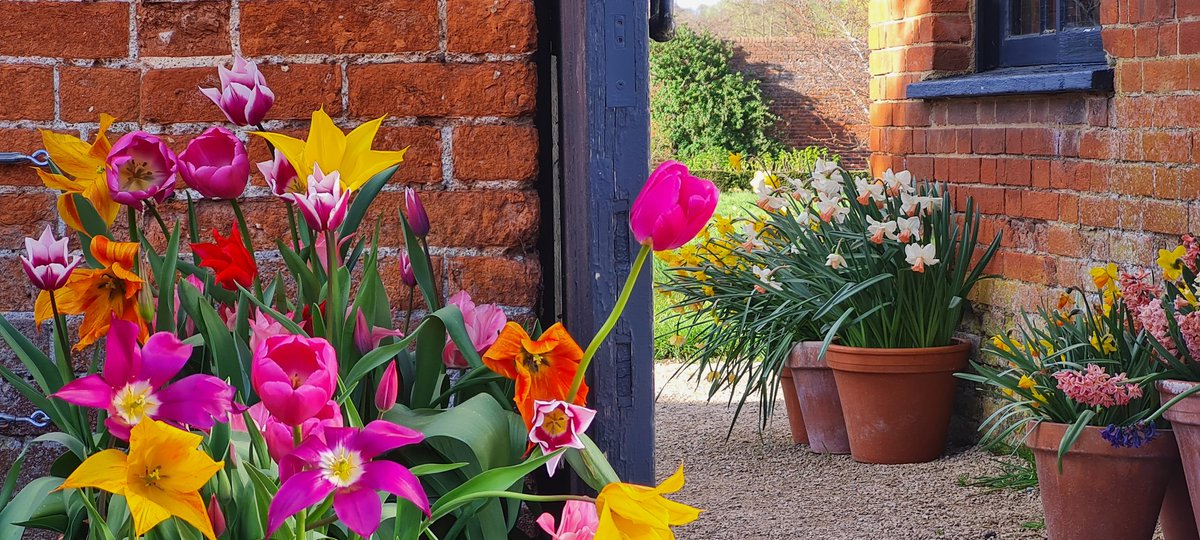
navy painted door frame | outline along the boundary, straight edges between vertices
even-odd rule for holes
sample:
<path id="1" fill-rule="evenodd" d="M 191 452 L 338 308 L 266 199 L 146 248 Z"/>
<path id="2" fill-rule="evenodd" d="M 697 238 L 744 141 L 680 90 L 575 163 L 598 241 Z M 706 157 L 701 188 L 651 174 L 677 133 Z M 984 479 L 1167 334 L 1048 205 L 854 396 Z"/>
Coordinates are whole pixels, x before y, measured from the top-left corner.
<path id="1" fill-rule="evenodd" d="M 648 0 L 562 0 L 557 3 L 557 54 L 551 59 L 558 67 L 541 71 L 557 80 L 542 80 L 542 86 L 557 87 L 557 93 L 548 104 L 557 114 L 556 156 L 542 159 L 558 176 L 552 196 L 555 204 L 542 206 L 551 216 L 542 222 L 555 228 L 542 233 L 553 237 L 556 254 L 554 277 L 549 282 L 555 312 L 582 345 L 599 329 L 616 300 L 639 247 L 628 228 L 629 208 L 645 181 L 649 167 Z M 624 481 L 648 484 L 654 482 L 654 388 L 651 271 L 643 274 L 621 320 L 593 361 L 589 376 L 590 405 L 599 411 L 590 433 Z"/>

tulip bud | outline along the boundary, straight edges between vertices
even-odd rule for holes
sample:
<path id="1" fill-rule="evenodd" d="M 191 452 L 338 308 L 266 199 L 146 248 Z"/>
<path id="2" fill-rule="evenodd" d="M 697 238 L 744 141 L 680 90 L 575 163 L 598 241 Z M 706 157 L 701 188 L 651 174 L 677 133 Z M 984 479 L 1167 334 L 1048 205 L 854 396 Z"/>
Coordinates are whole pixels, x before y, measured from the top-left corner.
<path id="1" fill-rule="evenodd" d="M 256 163 L 257 167 L 263 176 L 272 193 L 278 196 L 282 196 L 290 191 L 298 179 L 298 174 L 292 165 L 283 155 L 280 151 L 276 149 L 272 160 Z"/>
<path id="2" fill-rule="evenodd" d="M 379 383 L 375 398 L 375 404 L 378 410 L 382 412 L 389 410 L 394 407 L 397 401 L 399 388 L 397 369 L 395 362 L 390 362 Z"/>
<path id="3" fill-rule="evenodd" d="M 365 354 L 374 349 L 372 337 L 372 327 L 367 321 L 363 310 L 357 310 L 353 338 L 356 348 L 360 354 Z"/>
<path id="4" fill-rule="evenodd" d="M 176 155 L 157 137 L 143 131 L 135 131 L 122 136 L 112 147 L 106 159 L 106 171 L 107 185 L 112 198 L 116 202 L 141 211 L 143 201 L 151 199 L 161 203 L 173 194 L 175 188 L 178 168 Z"/>
<path id="5" fill-rule="evenodd" d="M 255 64 L 248 62 L 240 57 L 235 57 L 232 71 L 219 65 L 218 72 L 222 88 L 200 88 L 201 92 L 218 106 L 230 122 L 240 126 L 255 125 L 261 122 L 273 104 L 275 97 Z"/>
<path id="6" fill-rule="evenodd" d="M 207 511 L 209 520 L 213 530 L 214 535 L 218 537 L 222 535 L 226 530 L 227 526 L 225 517 L 219 505 L 216 495 L 211 495 Z"/>
<path id="7" fill-rule="evenodd" d="M 190 141 L 184 151 L 178 155 L 179 172 L 186 184 L 199 192 L 205 197 L 216 199 L 236 199 L 244 193 L 249 177 L 249 160 L 245 146 L 232 132 L 225 128 L 215 125 Z"/>
<path id="8" fill-rule="evenodd" d="M 712 182 L 691 175 L 686 166 L 676 161 L 666 161 L 651 174 L 646 184 L 634 202 L 630 212 L 630 225 L 636 239 L 641 244 L 651 246 L 654 251 L 674 250 L 689 242 L 707 225 L 715 210 L 719 195 Z"/>
<path id="9" fill-rule="evenodd" d="M 416 236 L 423 238 L 427 235 L 430 229 L 430 225 L 428 217 L 424 207 L 416 192 L 410 188 L 406 188 L 404 194 L 406 210 L 406 216 L 410 227 Z"/>
<path id="10" fill-rule="evenodd" d="M 400 255 L 401 279 L 404 284 L 409 287 L 415 287 L 417 283 L 414 272 L 411 259 L 406 251 L 402 251 Z"/>
<path id="11" fill-rule="evenodd" d="M 308 177 L 306 193 L 287 193 L 282 196 L 295 203 L 309 228 L 316 233 L 337 229 L 345 219 L 351 193 L 342 187 L 338 170 L 325 173 L 315 164 L 313 173 Z"/>
<path id="12" fill-rule="evenodd" d="M 33 285 L 40 289 L 52 291 L 63 287 L 74 270 L 82 260 L 78 256 L 68 257 L 68 238 L 55 239 L 47 225 L 37 241 L 30 238 L 25 239 L 26 250 L 28 257 L 20 257 L 23 269 Z"/>

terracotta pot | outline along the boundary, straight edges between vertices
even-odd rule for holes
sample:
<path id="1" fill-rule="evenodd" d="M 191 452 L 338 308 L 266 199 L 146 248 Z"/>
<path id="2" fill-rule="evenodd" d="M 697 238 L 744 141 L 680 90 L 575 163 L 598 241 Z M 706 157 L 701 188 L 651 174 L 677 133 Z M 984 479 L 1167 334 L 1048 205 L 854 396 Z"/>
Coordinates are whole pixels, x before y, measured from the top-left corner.
<path id="1" fill-rule="evenodd" d="M 1191 504 L 1191 500 L 1183 470 L 1181 465 L 1171 473 L 1171 480 L 1166 493 L 1160 514 L 1159 519 L 1165 540 L 1200 540 L 1194 513 Z"/>
<path id="2" fill-rule="evenodd" d="M 1149 540 L 1153 535 L 1171 476 L 1178 466 L 1178 454 L 1174 434 L 1168 430 L 1160 431 L 1158 437 L 1139 448 L 1115 448 L 1100 436 L 1103 427 L 1087 427 L 1063 459 L 1061 473 L 1058 468 L 1058 450 L 1063 435 L 1069 426 L 1065 424 L 1042 422 L 1034 430 L 1025 443 L 1034 452 L 1048 539 L 1054 540 Z"/>
<path id="3" fill-rule="evenodd" d="M 821 341 L 797 343 L 790 354 L 787 366 L 791 373 L 794 384 L 794 389 L 805 418 L 810 448 L 815 453 L 845 454 L 850 453 L 850 449 L 845 420 L 833 373 L 820 355 Z"/>
<path id="4" fill-rule="evenodd" d="M 935 460 L 944 452 L 957 382 L 953 374 L 964 369 L 971 351 L 971 344 L 957 339 L 953 345 L 941 347 L 904 349 L 860 348 L 832 345 L 828 349 L 825 359 L 834 374 L 846 423 L 852 458 L 859 462 L 888 464 L 919 463 Z"/>
<path id="5" fill-rule="evenodd" d="M 1186 486 L 1189 492 L 1194 526 L 1200 529 L 1200 522 L 1195 519 L 1200 513 L 1200 393 L 1183 399 L 1165 412 L 1163 418 L 1171 422 L 1178 444 Z M 1195 386 L 1197 383 L 1175 380 L 1164 380 L 1157 383 L 1162 403 L 1166 403 L 1179 394 Z M 1197 538 L 1194 528 L 1191 538 Z M 1164 532 L 1167 522 L 1164 514 Z M 1189 538 L 1186 534 L 1179 538 Z M 1164 505 L 1165 515 L 1168 507 Z"/>
<path id="6" fill-rule="evenodd" d="M 794 384 L 791 371 L 785 368 L 780 372 L 780 385 L 782 391 L 792 439 L 795 444 L 807 444 L 809 440 L 805 421 Z"/>

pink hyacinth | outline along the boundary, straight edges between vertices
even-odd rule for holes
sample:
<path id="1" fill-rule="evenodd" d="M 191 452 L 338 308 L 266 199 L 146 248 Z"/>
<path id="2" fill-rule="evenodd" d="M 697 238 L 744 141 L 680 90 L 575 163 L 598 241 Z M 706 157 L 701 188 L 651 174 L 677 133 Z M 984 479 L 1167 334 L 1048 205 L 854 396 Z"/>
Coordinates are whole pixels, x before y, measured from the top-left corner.
<path id="1" fill-rule="evenodd" d="M 1140 326 L 1136 319 L 1136 315 L 1142 307 L 1151 304 L 1157 304 L 1162 292 L 1161 286 L 1151 281 L 1149 272 L 1143 268 L 1132 272 L 1122 272 L 1119 278 L 1120 287 L 1126 305 L 1131 313 L 1135 314 L 1135 328 L 1140 330 Z"/>
<path id="2" fill-rule="evenodd" d="M 1069 370 L 1058 371 L 1052 375 L 1057 381 L 1057 388 L 1065 393 L 1070 399 L 1089 406 L 1106 408 L 1116 406 L 1123 406 L 1143 395 L 1141 387 L 1130 382 L 1124 373 L 1113 376 L 1108 375 L 1103 368 L 1095 364 L 1088 364 L 1085 371 Z"/>
<path id="3" fill-rule="evenodd" d="M 1197 259 L 1200 258 L 1200 243 L 1194 235 L 1186 234 L 1181 237 L 1182 243 L 1185 247 L 1185 255 L 1182 261 L 1187 268 L 1194 273 L 1197 272 Z"/>
<path id="4" fill-rule="evenodd" d="M 1150 303 L 1142 306 L 1136 311 L 1135 316 L 1136 325 L 1149 334 L 1172 355 L 1177 355 L 1178 349 L 1169 332 L 1169 326 L 1166 314 L 1162 306 L 1156 303 Z"/>
<path id="5" fill-rule="evenodd" d="M 232 70 L 218 65 L 218 72 L 221 88 L 200 88 L 201 92 L 218 106 L 230 122 L 240 126 L 255 125 L 262 121 L 274 102 L 275 96 L 266 83 L 265 79 L 255 64 L 237 56 L 234 61 Z"/>
<path id="6" fill-rule="evenodd" d="M 315 232 L 320 232 L 337 229 L 345 219 L 351 194 L 342 187 L 338 170 L 326 173 L 321 170 L 320 165 L 315 164 L 313 173 L 308 177 L 306 193 L 284 193 L 282 197 L 295 203 L 309 228 Z"/>
<path id="7" fill-rule="evenodd" d="M 263 403 L 259 402 L 248 409 L 251 418 L 266 442 L 268 453 L 277 464 L 295 448 L 293 428 L 282 423 L 267 410 Z M 313 416 L 300 424 L 302 440 L 311 437 L 324 438 L 325 429 L 343 427 L 344 421 L 338 404 L 331 400 Z M 247 431 L 241 415 L 233 415 L 230 427 L 237 431 Z"/>
<path id="8" fill-rule="evenodd" d="M 1200 355 L 1200 312 L 1192 311 L 1186 314 L 1176 314 L 1176 318 L 1180 333 L 1183 338 L 1186 347 L 1188 351 L 1194 358 Z"/>
<path id="9" fill-rule="evenodd" d="M 20 256 L 22 267 L 32 284 L 42 290 L 52 291 L 63 287 L 74 270 L 81 261 L 79 256 L 69 256 L 68 238 L 56 239 L 47 225 L 38 239 L 25 238 L 26 256 Z"/>
<path id="10" fill-rule="evenodd" d="M 259 343 L 254 353 L 251 374 L 252 385 L 268 411 L 285 425 L 296 426 L 316 415 L 332 398 L 337 385 L 338 365 L 336 354 L 331 344 L 322 338 L 311 338 L 293 335 L 275 335 L 267 338 Z"/>
<path id="11" fill-rule="evenodd" d="M 377 456 L 396 448 L 421 442 L 424 436 L 419 432 L 387 421 L 375 420 L 360 429 L 348 428 L 332 428 L 325 430 L 325 440 L 311 436 L 285 458 L 281 469 L 298 470 L 286 478 L 268 508 L 268 538 L 290 517 L 332 495 L 334 513 L 347 528 L 365 538 L 370 538 L 382 521 L 382 503 L 377 492 L 382 491 L 408 500 L 429 515 L 429 502 L 418 479 L 404 466 L 390 460 L 373 460 Z"/>
<path id="12" fill-rule="evenodd" d="M 641 244 L 651 246 L 654 251 L 674 250 L 690 241 L 707 225 L 715 210 L 719 197 L 717 189 L 710 181 L 693 176 L 684 164 L 674 161 L 666 161 L 653 171 L 632 206 L 630 213 L 630 225 L 636 240 Z"/>
<path id="13" fill-rule="evenodd" d="M 506 316 L 500 308 L 493 304 L 476 305 L 472 300 L 470 294 L 465 291 L 460 291 L 450 297 L 448 303 L 459 308 L 462 314 L 467 333 L 476 351 L 480 354 L 486 352 L 495 341 L 507 322 Z M 465 369 L 471 366 L 456 345 L 448 338 L 443 353 L 443 362 L 447 368 L 458 369 Z"/>
<path id="14" fill-rule="evenodd" d="M 86 376 L 66 384 L 53 396 L 75 405 L 107 410 L 108 416 L 104 423 L 111 434 L 123 440 L 128 440 L 131 428 L 145 418 L 167 422 L 180 427 L 210 430 L 218 419 L 225 419 L 232 408 L 234 389 L 220 379 L 209 375 L 198 374 L 190 375 L 172 383 L 171 379 L 181 370 L 191 354 L 192 346 L 183 343 L 171 333 L 161 332 L 151 335 L 143 346 L 138 346 L 139 327 L 132 322 L 114 318 L 107 335 L 105 360 L 101 373 Z"/>
<path id="15" fill-rule="evenodd" d="M 530 442 L 539 446 L 544 454 L 549 454 L 563 448 L 583 449 L 585 445 L 578 436 L 587 430 L 596 415 L 597 411 L 562 401 L 535 401 L 533 425 L 529 433 Z M 563 455 L 559 454 L 552 458 L 546 463 L 548 474 L 553 476 Z"/>
<path id="16" fill-rule="evenodd" d="M 550 536 L 551 540 L 593 540 L 594 536 L 599 525 L 599 520 L 595 505 L 591 502 L 575 500 L 568 500 L 564 505 L 561 523 L 555 528 L 555 519 L 550 513 L 543 513 L 535 522 Z"/>

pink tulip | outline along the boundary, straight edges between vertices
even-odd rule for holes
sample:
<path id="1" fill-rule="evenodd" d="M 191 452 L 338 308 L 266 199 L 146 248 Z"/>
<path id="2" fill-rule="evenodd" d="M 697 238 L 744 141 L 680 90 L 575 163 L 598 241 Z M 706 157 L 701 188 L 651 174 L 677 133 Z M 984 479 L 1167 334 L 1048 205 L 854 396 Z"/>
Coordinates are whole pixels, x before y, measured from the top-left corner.
<path id="1" fill-rule="evenodd" d="M 251 419 L 264 438 L 270 456 L 277 464 L 295 448 L 293 427 L 283 424 L 270 413 L 261 401 L 248 409 Z M 302 440 L 311 437 L 323 438 L 326 428 L 343 427 L 344 422 L 337 402 L 330 400 L 312 417 L 300 424 Z M 247 431 L 242 416 L 238 415 L 231 420 L 231 427 L 238 431 Z"/>
<path id="2" fill-rule="evenodd" d="M 295 203 L 310 229 L 315 232 L 334 230 L 345 220 L 351 193 L 342 189 L 339 171 L 333 171 L 327 174 L 323 173 L 318 163 L 314 168 L 313 174 L 308 177 L 306 193 L 285 193 L 282 197 Z"/>
<path id="3" fill-rule="evenodd" d="M 397 402 L 399 386 L 397 368 L 395 362 L 390 362 L 379 383 L 375 397 L 375 404 L 378 410 L 382 412 L 387 411 L 393 408 Z"/>
<path id="4" fill-rule="evenodd" d="M 266 339 L 272 336 L 281 335 L 286 335 L 289 333 L 281 323 L 260 310 L 255 309 L 255 316 L 249 319 L 249 323 L 250 335 L 248 341 L 250 351 L 256 351 L 259 345 Z M 285 315 L 291 317 L 291 311 Z"/>
<path id="5" fill-rule="evenodd" d="M 476 351 L 482 355 L 497 339 L 507 320 L 502 310 L 494 304 L 488 304 L 476 306 L 468 292 L 460 291 L 450 297 L 448 303 L 459 308 L 462 314 L 467 333 Z M 448 339 L 443 352 L 443 362 L 447 368 L 458 369 L 465 369 L 471 366 L 453 341 Z"/>
<path id="6" fill-rule="evenodd" d="M 288 426 L 296 426 L 315 416 L 332 398 L 337 385 L 338 365 L 334 349 L 325 339 L 292 335 L 275 335 L 267 338 L 259 344 L 255 351 L 251 370 L 251 382 L 267 410 L 282 423 Z"/>
<path id="7" fill-rule="evenodd" d="M 201 92 L 218 106 L 230 122 L 240 126 L 255 125 L 261 122 L 273 104 L 275 97 L 256 65 L 238 56 L 234 58 L 233 69 L 229 70 L 223 66 L 218 66 L 218 72 L 222 88 L 200 88 Z"/>
<path id="8" fill-rule="evenodd" d="M 417 282 L 413 268 L 411 259 L 406 251 L 402 251 L 400 255 L 401 281 L 408 287 L 415 287 Z"/>
<path id="9" fill-rule="evenodd" d="M 285 458 L 281 467 L 300 471 L 285 479 L 268 507 L 268 538 L 290 517 L 332 496 L 335 515 L 347 528 L 365 538 L 370 538 L 382 521 L 382 504 L 378 492 L 383 491 L 412 502 L 429 515 L 429 502 L 418 479 L 404 466 L 389 460 L 374 460 L 377 456 L 396 448 L 421 442 L 424 436 L 419 432 L 387 421 L 375 420 L 360 429 L 348 428 L 332 428 L 325 430 L 325 441 L 311 436 Z"/>
<path id="10" fill-rule="evenodd" d="M 586 501 L 568 500 L 563 507 L 562 520 L 556 531 L 554 517 L 548 513 L 544 513 L 535 521 L 544 531 L 550 535 L 551 540 L 593 540 L 594 536 L 599 525 L 599 518 L 594 504 Z"/>
<path id="11" fill-rule="evenodd" d="M 178 159 L 179 172 L 186 184 L 196 190 L 205 197 L 216 199 L 236 199 L 244 192 L 249 179 L 249 160 L 245 146 L 233 133 L 224 127 L 214 126 L 190 141 L 184 151 L 179 154 Z"/>
<path id="12" fill-rule="evenodd" d="M 106 159 L 107 183 L 112 199 L 118 203 L 140 210 L 143 202 L 150 199 L 162 203 L 174 193 L 177 177 L 177 158 L 173 151 L 159 138 L 143 131 L 135 131 L 122 136 L 112 147 Z"/>
<path id="13" fill-rule="evenodd" d="M 533 425 L 529 433 L 529 440 L 540 447 L 545 455 L 562 448 L 584 449 L 585 445 L 578 437 L 587 430 L 595 416 L 596 411 L 587 408 L 562 401 L 535 401 Z M 546 463 L 549 475 L 553 476 L 563 455 L 559 454 Z"/>
<path id="14" fill-rule="evenodd" d="M 379 347 L 382 340 L 388 337 L 403 337 L 403 332 L 399 330 L 394 330 L 384 327 L 377 327 L 368 323 L 363 311 L 359 310 L 356 315 L 356 321 L 353 338 L 356 348 L 360 354 L 365 354 Z"/>
<path id="15" fill-rule="evenodd" d="M 415 235 L 418 237 L 424 238 L 430 231 L 430 223 L 425 209 L 416 191 L 411 188 L 406 188 L 404 192 L 404 197 L 406 209 L 406 216 L 410 227 Z"/>
<path id="16" fill-rule="evenodd" d="M 38 239 L 25 238 L 27 256 L 20 257 L 23 268 L 32 284 L 42 290 L 52 291 L 63 287 L 74 270 L 81 261 L 80 257 L 68 255 L 68 238 L 55 239 L 48 225 Z"/>
<path id="17" fill-rule="evenodd" d="M 630 225 L 638 242 L 644 245 L 650 245 L 654 251 L 674 250 L 689 242 L 707 225 L 715 210 L 719 195 L 712 182 L 691 175 L 684 164 L 674 161 L 665 161 L 653 172 L 632 206 L 630 217 Z"/>
<path id="18" fill-rule="evenodd" d="M 144 346 L 138 347 L 139 328 L 135 323 L 114 318 L 107 335 L 105 360 L 101 373 L 86 376 L 66 384 L 54 396 L 78 406 L 105 409 L 108 414 L 105 424 L 111 434 L 127 441 L 131 428 L 145 418 L 164 421 L 183 428 L 211 429 L 218 419 L 226 418 L 233 406 L 232 399 L 235 390 L 223 381 L 210 375 L 194 374 L 169 384 L 191 356 L 192 346 L 183 343 L 171 333 L 161 332 L 150 335 Z"/>
<path id="19" fill-rule="evenodd" d="M 293 189 L 298 179 L 298 174 L 292 165 L 277 148 L 271 160 L 256 163 L 258 169 L 262 174 L 272 193 L 278 196 L 282 196 Z"/>
<path id="20" fill-rule="evenodd" d="M 211 495 L 207 509 L 207 514 L 214 533 L 217 537 L 221 536 L 225 531 L 227 527 L 226 519 L 215 494 Z"/>

